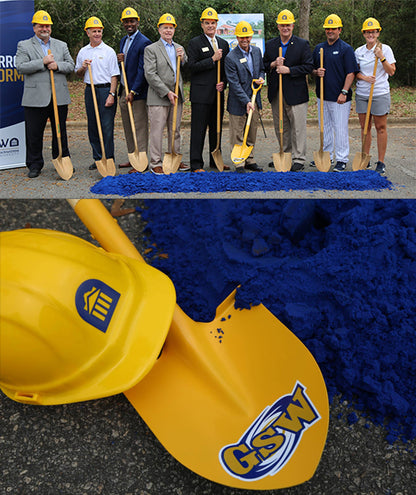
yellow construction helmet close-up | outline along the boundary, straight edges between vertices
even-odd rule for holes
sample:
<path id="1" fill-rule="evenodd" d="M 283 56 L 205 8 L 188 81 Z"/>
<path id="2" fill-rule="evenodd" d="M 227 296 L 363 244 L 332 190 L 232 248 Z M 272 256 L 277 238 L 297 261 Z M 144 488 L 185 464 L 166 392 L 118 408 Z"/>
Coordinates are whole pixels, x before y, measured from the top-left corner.
<path id="1" fill-rule="evenodd" d="M 177 25 L 174 16 L 169 13 L 164 13 L 159 19 L 157 26 L 158 27 L 163 24 L 172 24 L 176 29 Z"/>
<path id="2" fill-rule="evenodd" d="M 362 27 L 362 32 L 369 30 L 376 30 L 381 31 L 382 29 L 380 25 L 378 20 L 374 18 L 370 17 L 365 20 Z"/>
<path id="3" fill-rule="evenodd" d="M 51 19 L 51 17 L 47 12 L 43 10 L 38 10 L 40 11 L 35 12 L 32 19 L 32 24 L 41 24 L 45 25 L 47 24 L 52 25 L 53 23 Z"/>
<path id="4" fill-rule="evenodd" d="M 176 299 L 174 286 L 166 275 L 141 261 L 108 252 L 70 234 L 40 229 L 24 229 L 0 233 L 1 248 L 0 255 L 0 388 L 9 397 L 18 402 L 43 405 L 62 404 L 100 398 L 121 393 L 137 384 L 151 369 L 159 356 L 171 323 Z"/>
<path id="5" fill-rule="evenodd" d="M 235 31 L 235 35 L 238 37 L 244 37 L 253 36 L 254 33 L 252 27 L 250 23 L 246 21 L 240 21 L 237 25 Z"/>
<path id="6" fill-rule="evenodd" d="M 101 28 L 103 29 L 104 27 L 101 21 L 98 17 L 93 16 L 88 19 L 87 20 L 84 27 L 84 30 L 86 30 L 90 28 Z"/>
<path id="7" fill-rule="evenodd" d="M 214 20 L 218 21 L 219 20 L 217 12 L 212 8 L 206 8 L 202 13 L 200 19 L 201 21 L 205 19 L 210 20 Z"/>
<path id="8" fill-rule="evenodd" d="M 323 28 L 327 29 L 334 28 L 338 28 L 343 27 L 341 19 L 338 15 L 334 14 L 330 14 L 332 15 L 327 16 L 324 23 Z"/>
<path id="9" fill-rule="evenodd" d="M 123 10 L 120 21 L 121 20 L 122 21 L 125 19 L 134 18 L 138 18 L 136 19 L 140 20 L 140 18 L 136 10 L 130 7 L 128 7 Z"/>
<path id="10" fill-rule="evenodd" d="M 278 24 L 291 24 L 295 23 L 295 19 L 293 13 L 286 9 L 281 11 L 278 15 L 276 22 Z"/>

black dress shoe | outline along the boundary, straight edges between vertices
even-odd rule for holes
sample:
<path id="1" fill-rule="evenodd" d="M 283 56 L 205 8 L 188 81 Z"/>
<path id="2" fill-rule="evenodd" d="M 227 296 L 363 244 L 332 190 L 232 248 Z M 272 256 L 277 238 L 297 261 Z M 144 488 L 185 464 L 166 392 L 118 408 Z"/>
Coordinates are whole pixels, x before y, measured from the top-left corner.
<path id="1" fill-rule="evenodd" d="M 245 173 L 247 172 L 244 166 L 239 166 L 241 167 L 236 167 L 236 170 L 234 170 L 238 173 Z"/>
<path id="2" fill-rule="evenodd" d="M 294 162 L 291 167 L 290 171 L 296 172 L 301 170 L 305 167 L 304 166 L 303 164 L 298 162 Z"/>
<path id="3" fill-rule="evenodd" d="M 274 162 L 272 161 L 268 163 L 268 167 L 270 168 L 274 168 Z"/>
<path id="4" fill-rule="evenodd" d="M 255 163 L 245 164 L 245 169 L 252 171 L 261 172 L 264 170 Z"/>
<path id="5" fill-rule="evenodd" d="M 97 166 L 95 162 L 89 166 L 88 169 L 91 170 L 96 170 L 97 168 Z"/>
<path id="6" fill-rule="evenodd" d="M 30 171 L 29 169 L 28 176 L 30 178 L 35 178 L 39 176 L 41 172 L 39 169 L 31 169 Z"/>

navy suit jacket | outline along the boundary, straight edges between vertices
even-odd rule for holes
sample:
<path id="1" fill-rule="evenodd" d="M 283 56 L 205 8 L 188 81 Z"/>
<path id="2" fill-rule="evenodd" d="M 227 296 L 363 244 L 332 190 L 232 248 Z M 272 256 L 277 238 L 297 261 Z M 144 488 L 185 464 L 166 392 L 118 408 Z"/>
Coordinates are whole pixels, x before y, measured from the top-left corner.
<path id="1" fill-rule="evenodd" d="M 217 77 L 217 63 L 212 62 L 212 57 L 214 54 L 214 50 L 204 33 L 190 40 L 188 47 L 188 67 L 191 73 L 190 102 L 195 103 L 211 104 L 215 103 L 217 93 L 216 89 Z M 220 80 L 226 83 L 224 60 L 229 51 L 229 44 L 224 40 L 216 36 L 218 47 L 224 51 L 220 63 Z"/>
<path id="2" fill-rule="evenodd" d="M 309 99 L 308 85 L 305 77 L 313 71 L 313 62 L 312 55 L 308 41 L 293 35 L 286 50 L 284 66 L 290 67 L 290 74 L 282 74 L 282 89 L 284 99 L 288 105 L 295 105 L 307 102 Z M 275 69 L 270 69 L 270 65 L 278 56 L 281 43 L 280 36 L 271 40 L 266 43 L 264 58 L 264 65 L 268 75 L 268 98 L 270 102 L 278 95 L 279 83 L 279 78 Z"/>
<path id="3" fill-rule="evenodd" d="M 229 86 L 229 91 L 227 103 L 227 109 L 230 114 L 242 116 L 246 114 L 246 107 L 252 96 L 252 89 L 251 87 L 253 79 L 264 78 L 264 68 L 261 51 L 258 47 L 252 45 L 253 70 L 253 74 L 250 73 L 246 59 L 238 46 L 229 53 L 225 59 L 225 70 L 227 79 Z M 261 108 L 260 90 L 255 98 L 259 109 Z"/>
<path id="4" fill-rule="evenodd" d="M 139 31 L 138 31 L 128 50 L 127 57 L 125 57 L 125 67 L 128 87 L 129 91 L 133 90 L 137 93 L 134 97 L 135 100 L 146 99 L 147 95 L 148 85 L 144 75 L 144 51 L 145 47 L 151 44 L 151 41 Z M 120 42 L 120 53 L 122 52 L 127 36 L 124 36 Z M 121 86 L 120 84 L 119 95 L 121 92 Z"/>

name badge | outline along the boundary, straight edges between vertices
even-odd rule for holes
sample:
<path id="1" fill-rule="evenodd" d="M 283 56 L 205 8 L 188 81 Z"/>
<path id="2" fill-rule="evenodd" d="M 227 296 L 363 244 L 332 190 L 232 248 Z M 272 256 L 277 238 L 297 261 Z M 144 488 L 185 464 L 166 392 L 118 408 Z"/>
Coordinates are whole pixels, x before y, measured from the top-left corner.
<path id="1" fill-rule="evenodd" d="M 240 59 L 240 63 L 246 63 L 247 61 L 247 60 L 245 57 Z"/>
<path id="2" fill-rule="evenodd" d="M 339 54 L 339 51 L 333 51 L 333 55 L 335 55 Z"/>
<path id="3" fill-rule="evenodd" d="M 209 48 L 207 47 L 202 47 L 202 52 L 208 52 L 209 50 Z"/>

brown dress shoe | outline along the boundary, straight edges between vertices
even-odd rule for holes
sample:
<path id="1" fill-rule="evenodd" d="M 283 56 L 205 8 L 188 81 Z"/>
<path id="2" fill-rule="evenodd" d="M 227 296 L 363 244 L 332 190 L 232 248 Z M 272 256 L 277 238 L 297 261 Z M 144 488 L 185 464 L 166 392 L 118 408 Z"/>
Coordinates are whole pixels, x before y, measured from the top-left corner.
<path id="1" fill-rule="evenodd" d="M 179 171 L 186 171 L 190 170 L 190 166 L 185 164 L 182 161 L 179 166 Z"/>
<path id="2" fill-rule="evenodd" d="M 133 166 L 129 163 L 131 162 L 125 162 L 127 163 L 119 164 L 118 167 L 121 168 L 126 168 L 131 167 Z"/>
<path id="3" fill-rule="evenodd" d="M 156 175 L 164 175 L 163 169 L 162 166 L 156 166 L 151 169 L 151 172 Z"/>

